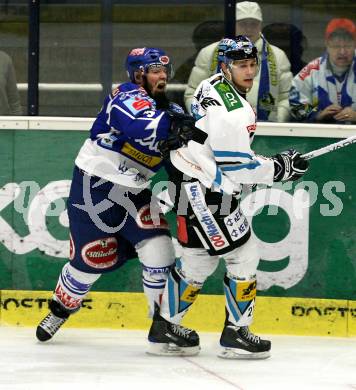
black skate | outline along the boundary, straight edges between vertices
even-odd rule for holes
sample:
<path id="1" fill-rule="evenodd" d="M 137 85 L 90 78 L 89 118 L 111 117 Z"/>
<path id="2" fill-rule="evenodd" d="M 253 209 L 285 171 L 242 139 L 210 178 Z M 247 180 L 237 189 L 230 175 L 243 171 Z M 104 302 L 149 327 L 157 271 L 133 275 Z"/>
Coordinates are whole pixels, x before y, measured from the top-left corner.
<path id="1" fill-rule="evenodd" d="M 262 359 L 270 357 L 271 342 L 267 340 L 264 340 L 250 332 L 249 328 L 246 326 L 242 327 L 238 327 L 227 321 L 223 330 L 220 340 L 220 344 L 222 349 L 218 356 L 222 358 L 231 359 Z"/>
<path id="2" fill-rule="evenodd" d="M 152 355 L 177 356 L 192 356 L 198 354 L 200 350 L 199 337 L 197 333 L 193 330 L 170 322 L 161 317 L 159 313 L 159 308 L 156 308 L 151 327 L 149 333 L 148 338 L 150 345 L 147 353 Z"/>
<path id="3" fill-rule="evenodd" d="M 50 312 L 40 323 L 37 328 L 36 332 L 36 336 L 39 341 L 43 342 L 51 339 L 54 335 L 59 329 L 66 321 L 69 317 L 70 313 L 63 308 L 59 303 L 52 299 L 49 304 Z"/>

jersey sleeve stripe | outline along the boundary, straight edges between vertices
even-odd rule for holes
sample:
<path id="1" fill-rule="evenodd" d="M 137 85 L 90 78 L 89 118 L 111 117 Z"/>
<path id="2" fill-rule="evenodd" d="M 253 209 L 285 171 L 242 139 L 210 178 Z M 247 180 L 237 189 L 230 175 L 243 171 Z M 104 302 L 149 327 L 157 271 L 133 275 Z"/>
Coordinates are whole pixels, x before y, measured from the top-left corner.
<path id="1" fill-rule="evenodd" d="M 254 162 L 232 166 L 221 167 L 221 169 L 223 172 L 232 171 L 236 171 L 244 169 L 246 169 L 250 170 L 255 169 L 262 164 L 259 163 L 261 162 L 255 161 Z"/>
<path id="2" fill-rule="evenodd" d="M 213 151 L 215 157 L 221 158 L 224 157 L 242 157 L 252 159 L 252 155 L 248 154 L 249 153 L 230 151 Z"/>

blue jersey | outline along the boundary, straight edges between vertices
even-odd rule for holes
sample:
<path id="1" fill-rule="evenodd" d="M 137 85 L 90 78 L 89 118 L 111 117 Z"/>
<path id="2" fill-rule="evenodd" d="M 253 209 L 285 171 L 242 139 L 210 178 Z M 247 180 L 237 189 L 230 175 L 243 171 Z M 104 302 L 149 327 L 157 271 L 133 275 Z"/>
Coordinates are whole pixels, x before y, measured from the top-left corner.
<path id="1" fill-rule="evenodd" d="M 76 165 L 89 174 L 104 178 L 115 183 L 136 187 L 144 186 L 150 177 L 159 170 L 162 165 L 162 160 L 157 145 L 160 140 L 167 138 L 171 123 L 169 115 L 162 110 L 156 109 L 156 102 L 147 93 L 144 88 L 132 83 L 124 83 L 116 88 L 106 99 L 92 127 L 90 134 L 90 139 L 86 140 L 76 159 Z M 170 109 L 180 112 L 184 111 L 177 105 L 170 102 Z"/>

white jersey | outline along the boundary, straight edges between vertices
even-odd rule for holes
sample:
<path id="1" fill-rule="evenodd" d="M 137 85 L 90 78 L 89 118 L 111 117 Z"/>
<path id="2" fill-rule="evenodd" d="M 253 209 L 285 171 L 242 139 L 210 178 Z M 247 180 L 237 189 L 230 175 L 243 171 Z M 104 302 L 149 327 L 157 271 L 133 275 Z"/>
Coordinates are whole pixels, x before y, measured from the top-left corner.
<path id="1" fill-rule="evenodd" d="M 171 152 L 170 156 L 173 164 L 177 169 L 191 177 L 196 178 L 206 187 L 229 194 L 241 192 L 241 184 L 261 184 L 272 185 L 274 174 L 274 164 L 272 159 L 256 155 L 252 150 L 250 145 L 252 141 L 256 127 L 256 115 L 249 103 L 239 94 L 232 84 L 225 79 L 222 74 L 219 73 L 201 82 L 196 91 L 192 105 L 192 112 L 196 119 L 196 127 L 208 135 L 204 145 L 194 141 L 189 142 L 187 146 Z"/>

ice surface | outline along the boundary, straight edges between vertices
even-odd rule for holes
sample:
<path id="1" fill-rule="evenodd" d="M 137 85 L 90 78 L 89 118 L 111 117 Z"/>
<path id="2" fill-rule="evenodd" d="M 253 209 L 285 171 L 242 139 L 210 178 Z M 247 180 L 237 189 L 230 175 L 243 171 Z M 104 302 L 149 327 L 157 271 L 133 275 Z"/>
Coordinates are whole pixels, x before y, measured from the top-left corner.
<path id="1" fill-rule="evenodd" d="M 356 339 L 316 337 L 271 336 L 272 344 L 272 357 L 266 360 L 245 361 L 225 360 L 217 357 L 219 333 L 201 333 L 201 351 L 198 356 L 186 358 L 170 357 L 156 357 L 145 354 L 146 345 L 146 331 L 61 329 L 52 341 L 40 344 L 35 337 L 35 330 L 30 328 L 20 328 L 0 327 L 0 390 L 67 390 L 76 389 L 97 390 L 178 389 L 182 390 L 229 389 L 251 390 L 280 389 L 322 390 L 356 389 Z"/>

